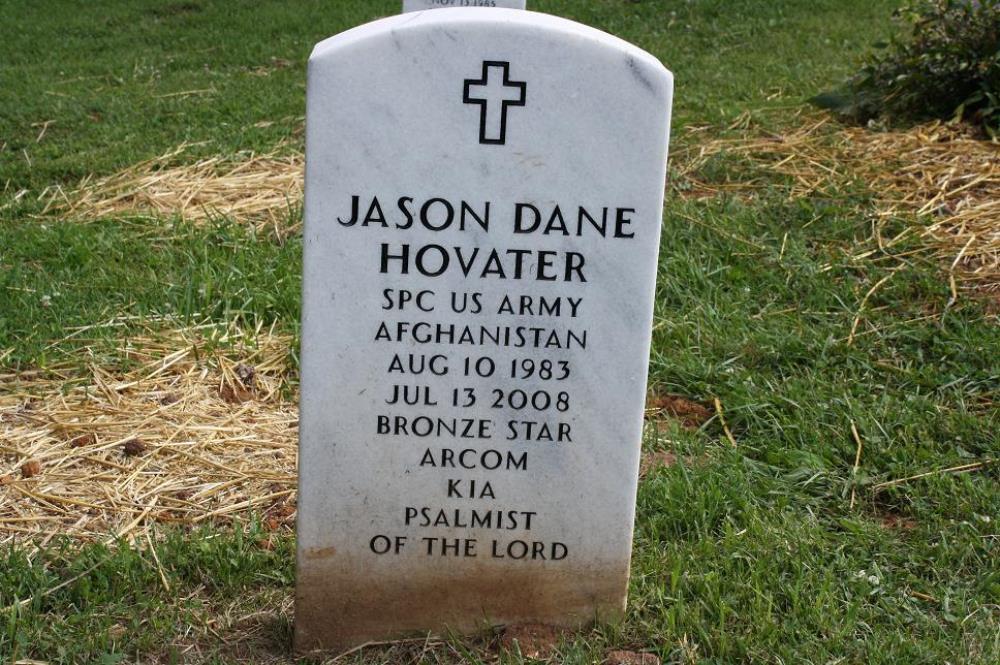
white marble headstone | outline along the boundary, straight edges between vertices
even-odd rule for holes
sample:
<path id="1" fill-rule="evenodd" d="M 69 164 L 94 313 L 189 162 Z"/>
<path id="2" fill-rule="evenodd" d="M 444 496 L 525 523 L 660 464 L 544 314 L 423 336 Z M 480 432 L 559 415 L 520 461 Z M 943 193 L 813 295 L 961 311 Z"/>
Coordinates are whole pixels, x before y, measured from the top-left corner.
<path id="1" fill-rule="evenodd" d="M 473 631 L 484 625 L 531 622 L 576 626 L 621 615 L 626 601 L 667 153 L 673 77 L 654 57 L 608 34 L 553 16 L 506 9 L 447 9 L 380 20 L 319 43 L 309 61 L 296 644 L 299 651 L 344 649 L 368 641 L 436 631 Z"/>
<path id="2" fill-rule="evenodd" d="M 403 0 L 403 13 L 422 10 L 446 8 L 503 8 L 526 9 L 526 0 Z"/>

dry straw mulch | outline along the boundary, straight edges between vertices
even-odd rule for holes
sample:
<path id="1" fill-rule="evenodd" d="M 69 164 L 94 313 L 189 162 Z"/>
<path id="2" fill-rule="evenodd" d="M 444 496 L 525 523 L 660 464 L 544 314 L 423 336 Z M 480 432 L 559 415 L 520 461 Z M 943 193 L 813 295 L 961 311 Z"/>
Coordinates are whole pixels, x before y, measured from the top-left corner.
<path id="1" fill-rule="evenodd" d="M 263 226 L 272 226 L 283 235 L 294 229 L 285 228 L 301 206 L 303 196 L 304 160 L 301 152 L 283 144 L 266 154 L 244 153 L 229 157 L 218 156 L 192 161 L 183 160 L 195 145 L 183 144 L 161 156 L 136 164 L 110 176 L 101 178 L 88 177 L 75 189 L 68 192 L 59 187 L 51 188 L 42 194 L 47 203 L 43 213 L 64 215 L 73 218 L 90 218 L 142 214 L 169 217 L 178 216 L 188 221 L 197 222 L 216 217 L 226 217 Z"/>
<path id="2" fill-rule="evenodd" d="M 237 327 L 212 324 L 130 338 L 119 352 L 133 368 L 118 372 L 93 366 L 89 376 L 0 372 L 0 546 L 14 540 L 43 545 L 55 536 L 68 535 L 92 541 L 147 535 L 156 524 L 195 525 L 260 514 L 269 529 L 289 527 L 295 511 L 297 407 L 287 395 L 286 362 L 290 339 L 266 330 L 243 332 Z"/>
<path id="3" fill-rule="evenodd" d="M 789 179 L 791 197 L 822 196 L 849 182 L 862 182 L 876 193 L 880 219 L 901 217 L 921 220 L 903 234 L 915 234 L 949 266 L 954 289 L 961 281 L 1000 292 L 1000 142 L 977 139 L 967 127 L 934 122 L 906 131 L 878 131 L 841 125 L 827 114 L 801 110 L 780 112 L 787 117 L 766 124 L 781 127 L 780 131 L 766 131 L 749 112 L 732 125 L 721 139 L 712 128 L 689 128 L 683 147 L 673 155 L 674 170 L 689 196 L 712 196 L 724 193 L 744 193 L 774 187 L 774 174 Z M 42 194 L 48 201 L 46 212 L 76 218 L 142 214 L 178 216 L 195 222 L 220 215 L 261 226 L 272 226 L 281 237 L 296 229 L 287 224 L 302 201 L 304 160 L 297 150 L 284 143 L 270 153 L 217 157 L 187 162 L 182 159 L 191 146 L 185 144 L 163 155 L 101 179 L 90 178 L 69 193 L 58 187 Z M 699 175 L 709 161 L 724 154 L 748 160 L 756 169 L 735 169 L 736 180 L 712 183 Z M 904 237 L 883 238 L 879 235 L 880 249 L 888 249 Z"/>
<path id="4" fill-rule="evenodd" d="M 885 131 L 843 126 L 825 113 L 799 111 L 797 123 L 781 122 L 781 131 L 768 131 L 746 114 L 730 128 L 727 136 L 700 140 L 706 128 L 693 128 L 675 162 L 688 196 L 703 197 L 724 193 L 747 194 L 773 187 L 773 175 L 780 175 L 788 184 L 790 198 L 836 195 L 836 189 L 850 183 L 861 183 L 874 193 L 878 219 L 874 233 L 882 252 L 915 233 L 929 250 L 948 266 L 953 290 L 961 283 L 1000 293 L 1000 142 L 980 139 L 969 127 L 938 122 L 928 123 L 906 131 Z M 700 175 L 710 161 L 724 155 L 740 158 L 753 168 L 736 170 L 736 179 L 716 183 Z M 881 228 L 884 222 L 896 218 L 919 220 L 894 237 L 882 237 Z"/>
<path id="5" fill-rule="evenodd" d="M 689 196 L 710 196 L 774 188 L 774 174 L 787 178 L 791 197 L 820 196 L 847 182 L 863 182 L 876 194 L 880 219 L 899 217 L 921 220 L 903 235 L 917 234 L 947 265 L 954 290 L 962 282 L 1000 293 L 1000 142 L 977 139 L 967 127 L 936 122 L 905 131 L 878 131 L 841 125 L 825 113 L 802 110 L 789 113 L 795 121 L 768 122 L 783 129 L 768 132 L 747 113 L 730 127 L 722 138 L 711 128 L 689 128 L 682 148 L 673 154 L 674 169 Z M 142 214 L 177 216 L 196 222 L 215 216 L 225 216 L 262 226 L 273 226 L 280 236 L 296 230 L 288 222 L 302 203 L 303 157 L 286 143 L 265 154 L 247 154 L 183 162 L 184 155 L 192 146 L 185 144 L 163 155 L 104 178 L 89 178 L 69 193 L 58 186 L 45 193 L 47 213 L 82 218 Z M 739 156 L 758 169 L 735 169 L 736 180 L 709 182 L 699 176 L 707 162 L 722 155 Z M 880 249 L 887 249 L 904 237 L 884 238 L 878 234 Z"/>

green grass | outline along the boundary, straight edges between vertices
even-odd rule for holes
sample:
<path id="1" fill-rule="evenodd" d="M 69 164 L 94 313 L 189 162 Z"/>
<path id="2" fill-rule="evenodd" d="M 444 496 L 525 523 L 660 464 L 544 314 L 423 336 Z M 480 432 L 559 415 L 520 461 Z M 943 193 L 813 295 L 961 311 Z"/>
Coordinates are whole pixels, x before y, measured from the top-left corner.
<path id="1" fill-rule="evenodd" d="M 157 543 L 155 556 L 145 543 L 118 542 L 81 549 L 69 541 L 50 547 L 31 559 L 24 552 L 10 551 L 0 554 L 0 649 L 4 664 L 39 655 L 54 662 L 108 663 L 135 662 L 126 653 L 143 662 L 182 663 L 186 650 L 207 651 L 240 663 L 247 657 L 288 652 L 292 631 L 289 616 L 279 611 L 287 589 L 294 582 L 294 545 L 289 539 L 275 539 L 272 547 L 261 546 L 267 536 L 256 523 L 230 533 L 170 531 Z M 235 645 L 219 639 L 220 631 L 241 637 Z"/>
<path id="2" fill-rule="evenodd" d="M 222 219 L 203 227 L 178 222 L 174 224 L 144 220 L 104 220 L 92 223 L 71 223 L 22 219 L 0 224 L 0 352 L 8 346 L 13 349 L 6 361 L 17 367 L 40 366 L 72 358 L 75 344 L 50 344 L 64 337 L 70 328 L 109 321 L 124 314 L 141 318 L 169 317 L 184 321 L 277 321 L 292 328 L 297 327 L 301 279 L 301 242 L 298 236 L 279 243 L 272 236 L 258 237 L 246 228 Z M 122 328 L 108 327 L 95 330 L 98 339 L 94 351 L 113 350 Z"/>
<path id="3" fill-rule="evenodd" d="M 28 3 L 3 0 L 4 32 L 0 63 L 0 189 L 9 182 L 4 198 L 26 188 L 37 192 L 54 183 L 74 183 L 92 173 L 102 174 L 163 153 L 185 141 L 200 144 L 192 154 L 225 154 L 244 149 L 268 149 L 281 140 L 298 136 L 304 113 L 305 62 L 313 45 L 327 36 L 369 20 L 399 12 L 400 0 L 331 1 L 327 0 L 264 0 L 237 4 L 205 0 L 98 0 L 84 4 L 63 0 Z M 653 0 L 532 0 L 531 7 L 594 25 L 639 44 L 663 60 L 677 75 L 677 124 L 715 122 L 768 103 L 767 99 L 780 91 L 788 98 L 807 98 L 838 81 L 852 68 L 852 58 L 886 31 L 892 1 L 783 0 L 766 3 L 750 0 L 703 0 L 696 2 Z"/>
<path id="4" fill-rule="evenodd" d="M 872 193 L 859 186 L 800 201 L 789 201 L 779 181 L 755 198 L 683 199 L 677 182 L 666 209 L 650 379 L 656 388 L 709 402 L 718 396 L 738 446 L 730 447 L 717 418 L 695 432 L 666 423 L 650 429 L 646 448 L 671 450 L 685 462 L 653 473 L 640 485 L 630 610 L 624 622 L 566 638 L 562 662 L 598 662 L 609 647 L 652 650 L 669 662 L 740 663 L 1000 663 L 999 468 L 995 464 L 967 474 L 935 474 L 878 492 L 877 483 L 1000 457 L 1000 327 L 979 302 L 964 297 L 954 304 L 940 266 L 904 245 L 862 261 L 851 257 L 872 248 Z M 6 31 L 0 49 L 0 189 L 0 299 L 0 357 L 17 371 L 80 361 L 119 365 L 118 343 L 131 329 L 106 330 L 84 356 L 67 330 L 125 316 L 273 323 L 293 333 L 298 325 L 301 246 L 221 219 L 201 226 L 136 217 L 73 223 L 38 216 L 37 193 L 161 154 L 182 141 L 200 142 L 193 154 L 226 154 L 300 139 L 305 58 L 315 40 L 397 8 L 397 2 L 147 2 L 1 3 Z M 153 557 L 145 544 L 83 545 L 67 541 L 32 555 L 27 547 L 0 552 L 0 664 L 27 658 L 55 662 L 288 662 L 293 540 L 279 535 L 274 549 L 261 548 L 258 525 L 192 532 L 168 531 Z M 865 46 L 888 31 L 891 2 L 536 0 L 531 6 L 599 26 L 653 51 L 678 74 L 678 125 L 730 123 L 746 110 L 794 105 L 846 75 Z M 428 662 L 489 659 L 489 637 L 428 649 Z M 389 647 L 358 656 L 357 662 L 415 662 L 420 646 Z M 701 174 L 707 179 L 746 174 L 747 164 L 723 155 Z M 866 292 L 892 273 L 861 310 L 856 337 L 849 339 Z M 857 476 L 852 423 L 865 443 Z"/>

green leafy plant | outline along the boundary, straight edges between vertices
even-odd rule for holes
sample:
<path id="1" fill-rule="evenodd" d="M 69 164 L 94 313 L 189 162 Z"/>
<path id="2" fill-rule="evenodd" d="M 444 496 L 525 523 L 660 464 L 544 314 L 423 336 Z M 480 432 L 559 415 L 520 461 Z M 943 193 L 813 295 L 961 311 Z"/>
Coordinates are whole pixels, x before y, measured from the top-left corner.
<path id="1" fill-rule="evenodd" d="M 820 95 L 812 100 L 819 106 L 832 109 L 853 120 L 861 122 L 878 119 L 893 123 L 932 119 L 961 119 L 978 125 L 995 137 L 1000 130 L 1000 0 L 922 0 L 897 11 L 896 18 L 910 29 L 880 45 L 879 51 L 869 56 L 860 71 L 848 80 L 841 90 Z"/>

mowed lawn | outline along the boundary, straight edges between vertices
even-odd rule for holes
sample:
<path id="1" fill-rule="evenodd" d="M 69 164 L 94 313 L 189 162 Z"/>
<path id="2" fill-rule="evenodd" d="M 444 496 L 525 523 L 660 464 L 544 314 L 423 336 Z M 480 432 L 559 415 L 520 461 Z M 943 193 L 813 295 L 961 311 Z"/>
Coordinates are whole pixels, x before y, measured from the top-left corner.
<path id="1" fill-rule="evenodd" d="M 662 413 L 651 419 L 645 446 L 654 464 L 640 483 L 629 613 L 623 623 L 566 636 L 553 662 L 600 663 L 610 649 L 645 650 L 677 663 L 1000 663 L 1000 386 L 1000 325 L 994 304 L 965 293 L 953 300 L 945 265 L 927 257 L 917 239 L 882 248 L 872 229 L 893 237 L 916 219 L 875 220 L 875 193 L 859 183 L 804 198 L 790 198 L 785 180 L 723 153 L 695 174 L 703 181 L 758 180 L 754 195 L 686 196 L 685 178 L 674 168 L 665 209 L 650 390 L 724 410 L 687 425 Z M 81 220 L 44 213 L 46 188 L 73 189 L 84 177 L 106 175 L 188 143 L 185 159 L 301 146 L 306 60 L 315 41 L 398 9 L 396 0 L 262 0 L 254 3 L 190 0 L 0 2 L 0 397 L 29 399 L 24 378 L 102 368 L 111 376 L 129 369 L 123 350 L 131 335 L 167 321 L 232 323 L 297 334 L 302 247 L 298 238 L 222 218 L 197 224 L 140 214 Z M 154 552 L 147 540 L 105 546 L 56 536 L 39 551 L 28 537 L 0 552 L 0 662 L 291 662 L 289 600 L 294 578 L 294 535 L 273 533 L 249 511 L 238 524 L 160 529 Z M 597 26 L 656 54 L 676 74 L 675 154 L 697 152 L 698 142 L 739 131 L 756 114 L 777 133 L 796 123 L 805 99 L 832 86 L 853 70 L 868 47 L 889 34 L 894 3 L 881 0 L 529 0 L 530 7 Z M 337 662 L 526 662 L 485 634 L 477 640 L 377 647 Z M 18 467 L 18 454 L 0 437 L 0 477 Z M 79 340 L 68 331 L 114 320 Z M 285 225 L 298 223 L 298 202 L 290 202 Z M 15 490 L 0 485 L 0 503 L 15 500 Z"/>

